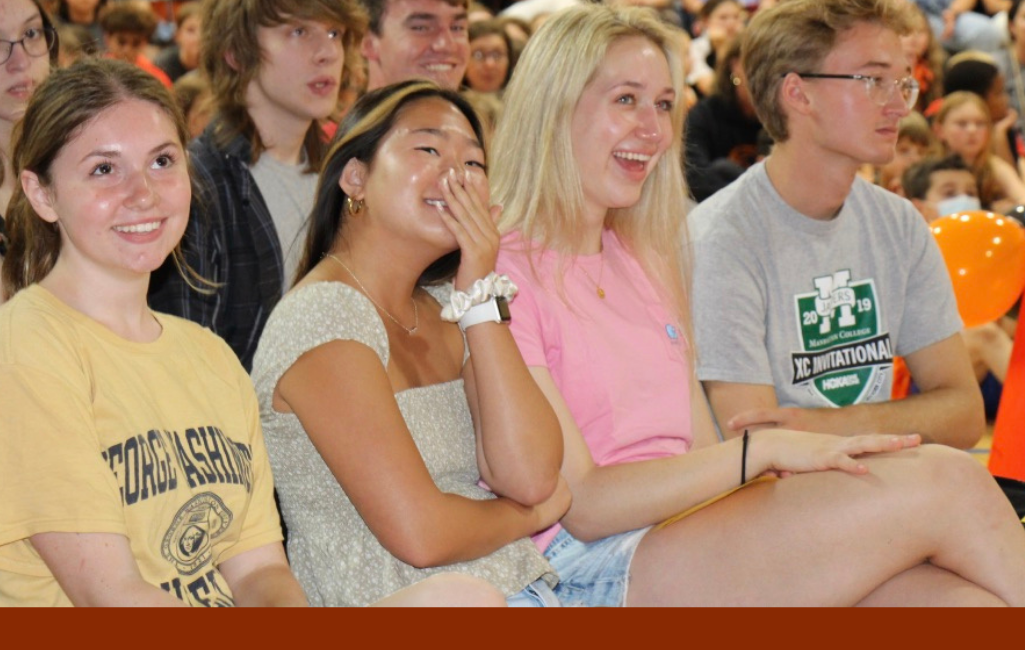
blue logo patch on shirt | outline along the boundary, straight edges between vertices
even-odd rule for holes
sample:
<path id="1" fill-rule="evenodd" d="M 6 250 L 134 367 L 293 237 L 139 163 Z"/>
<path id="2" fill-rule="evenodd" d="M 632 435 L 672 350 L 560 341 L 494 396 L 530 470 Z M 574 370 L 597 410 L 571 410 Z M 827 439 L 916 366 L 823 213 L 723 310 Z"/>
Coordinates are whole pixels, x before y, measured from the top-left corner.
<path id="1" fill-rule="evenodd" d="M 666 324 L 665 329 L 668 337 L 672 343 L 677 343 L 679 339 L 679 332 L 675 326 L 671 324 Z"/>

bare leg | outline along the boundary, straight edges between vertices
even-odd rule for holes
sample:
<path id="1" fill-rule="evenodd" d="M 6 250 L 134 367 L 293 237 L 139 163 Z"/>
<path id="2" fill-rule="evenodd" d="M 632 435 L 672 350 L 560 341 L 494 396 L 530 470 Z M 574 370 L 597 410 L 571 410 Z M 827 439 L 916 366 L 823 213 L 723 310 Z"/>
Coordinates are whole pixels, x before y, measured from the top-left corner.
<path id="1" fill-rule="evenodd" d="M 857 605 L 868 607 L 950 607 L 954 606 L 987 607 L 1006 607 L 1006 603 L 987 591 L 953 573 L 926 563 L 915 566 L 892 578 L 878 588 Z"/>
<path id="2" fill-rule="evenodd" d="M 899 453 L 865 458 L 871 474 L 857 477 L 834 471 L 805 474 L 749 487 L 673 525 L 646 535 L 632 562 L 628 605 L 854 605 L 896 577 L 928 560 L 1012 605 L 1025 605 L 1025 532 L 999 488 L 981 465 L 965 453 L 937 444 Z M 900 583 L 912 588 L 918 581 L 910 580 Z"/>
<path id="3" fill-rule="evenodd" d="M 489 583 L 481 579 L 466 575 L 450 573 L 452 574 L 438 574 L 403 589 L 371 605 L 375 607 L 506 607 L 506 600 L 502 593 Z"/>

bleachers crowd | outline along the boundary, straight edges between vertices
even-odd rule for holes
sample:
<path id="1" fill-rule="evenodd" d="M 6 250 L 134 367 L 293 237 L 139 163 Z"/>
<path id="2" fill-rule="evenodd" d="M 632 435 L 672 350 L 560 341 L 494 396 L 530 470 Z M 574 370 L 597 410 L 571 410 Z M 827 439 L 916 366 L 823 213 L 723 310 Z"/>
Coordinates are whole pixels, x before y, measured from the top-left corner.
<path id="1" fill-rule="evenodd" d="M 994 477 L 968 453 L 996 416 L 1011 360 L 1019 306 L 967 329 L 930 225 L 951 214 L 988 211 L 1013 221 L 1025 212 L 1025 6 L 1017 0 L 0 0 L 0 606 L 107 605 L 303 605 L 350 606 L 1025 605 L 1024 477 Z"/>

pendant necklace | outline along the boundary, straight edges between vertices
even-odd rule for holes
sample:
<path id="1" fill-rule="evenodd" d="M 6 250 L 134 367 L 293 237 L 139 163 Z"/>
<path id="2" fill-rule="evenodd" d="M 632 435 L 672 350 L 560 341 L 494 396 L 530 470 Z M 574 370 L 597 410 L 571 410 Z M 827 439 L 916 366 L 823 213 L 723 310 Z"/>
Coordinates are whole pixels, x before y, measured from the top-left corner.
<path id="1" fill-rule="evenodd" d="M 606 295 L 605 292 L 601 286 L 604 262 L 603 251 L 600 251 L 599 256 L 600 261 L 599 272 L 597 282 L 593 278 L 583 265 L 579 267 L 586 276 L 595 286 L 597 296 L 601 299 L 605 299 Z"/>
<path id="2" fill-rule="evenodd" d="M 339 264 L 353 279 L 364 294 L 376 308 L 390 319 L 394 323 L 406 332 L 411 336 L 415 334 L 418 329 L 419 325 L 418 306 L 415 299 L 411 297 L 414 311 L 414 324 L 412 328 L 406 327 L 388 311 L 375 301 L 366 288 L 359 279 L 348 266 L 333 254 L 327 252 L 326 257 L 330 258 Z"/>

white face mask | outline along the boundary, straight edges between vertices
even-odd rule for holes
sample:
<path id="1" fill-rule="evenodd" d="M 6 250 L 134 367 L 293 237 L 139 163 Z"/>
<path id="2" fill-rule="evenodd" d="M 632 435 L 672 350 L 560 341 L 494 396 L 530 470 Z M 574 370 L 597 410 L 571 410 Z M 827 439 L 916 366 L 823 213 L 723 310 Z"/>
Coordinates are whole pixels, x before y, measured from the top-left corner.
<path id="1" fill-rule="evenodd" d="M 960 212 L 980 210 L 981 204 L 978 197 L 963 194 L 937 202 L 937 209 L 938 213 L 941 217 Z"/>

